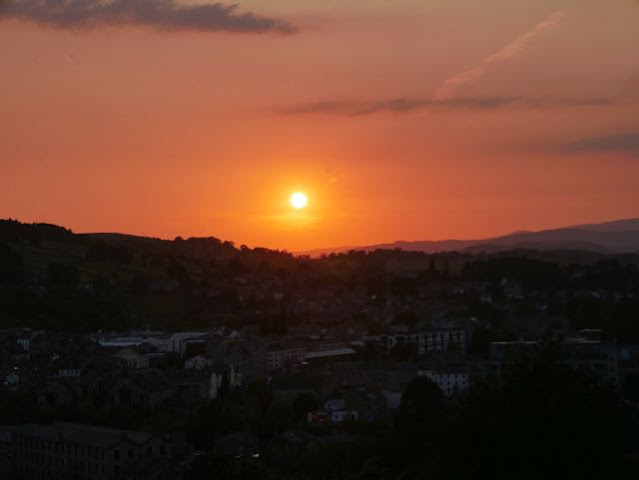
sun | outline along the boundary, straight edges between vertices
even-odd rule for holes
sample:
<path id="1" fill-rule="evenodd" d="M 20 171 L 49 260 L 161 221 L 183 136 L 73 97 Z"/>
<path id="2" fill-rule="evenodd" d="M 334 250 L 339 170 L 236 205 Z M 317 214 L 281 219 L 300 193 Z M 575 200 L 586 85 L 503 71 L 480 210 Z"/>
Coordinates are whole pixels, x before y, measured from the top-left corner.
<path id="1" fill-rule="evenodd" d="M 308 200 L 307 195 L 301 192 L 296 192 L 291 195 L 290 199 L 290 203 L 293 208 L 298 209 L 302 209 L 306 207 L 308 203 Z"/>

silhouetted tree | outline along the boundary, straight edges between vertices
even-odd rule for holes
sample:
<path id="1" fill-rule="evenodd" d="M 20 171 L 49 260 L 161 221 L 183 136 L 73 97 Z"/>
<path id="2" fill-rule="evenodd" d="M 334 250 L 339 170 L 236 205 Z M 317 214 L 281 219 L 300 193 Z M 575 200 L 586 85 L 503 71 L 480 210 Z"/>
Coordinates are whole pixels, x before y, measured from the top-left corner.
<path id="1" fill-rule="evenodd" d="M 432 434 L 435 430 L 436 419 L 441 415 L 444 408 L 444 397 L 440 388 L 432 381 L 426 377 L 419 376 L 415 378 L 408 383 L 402 397 L 397 416 L 397 426 L 400 431 L 412 437 L 418 438 L 423 436 Z"/>
<path id="2" fill-rule="evenodd" d="M 445 430 L 441 444 L 443 448 L 442 468 L 457 477 L 476 476 L 480 478 L 509 478 L 517 470 L 519 478 L 538 478 L 551 472 L 574 478 L 600 475 L 618 478 L 628 466 L 626 455 L 633 449 L 636 421 L 611 386 L 600 384 L 589 372 L 577 371 L 561 363 L 555 350 L 550 349 L 543 352 L 538 360 L 514 365 L 505 375 L 501 386 L 494 383 L 486 383 L 471 389 L 460 401 L 455 422 Z"/>
<path id="3" fill-rule="evenodd" d="M 293 409 L 296 415 L 300 417 L 304 416 L 309 412 L 318 408 L 318 402 L 316 396 L 310 392 L 303 392 L 298 394 L 294 400 L 293 405 Z"/>

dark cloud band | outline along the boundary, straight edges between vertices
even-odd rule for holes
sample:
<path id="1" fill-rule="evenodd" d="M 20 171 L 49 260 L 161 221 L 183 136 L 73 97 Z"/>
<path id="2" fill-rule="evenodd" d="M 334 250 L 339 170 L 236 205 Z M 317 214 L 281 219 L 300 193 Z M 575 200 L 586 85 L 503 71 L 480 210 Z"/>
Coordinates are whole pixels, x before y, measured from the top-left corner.
<path id="1" fill-rule="evenodd" d="M 615 103 L 612 99 L 602 98 L 579 99 L 561 98 L 491 97 L 467 97 L 438 100 L 434 99 L 417 99 L 405 98 L 371 101 L 329 101 L 306 104 L 281 109 L 280 113 L 293 114 L 326 114 L 350 116 L 368 115 L 382 112 L 405 113 L 423 110 L 456 110 L 460 109 L 491 110 L 506 108 L 552 108 L 607 105 Z"/>
<path id="2" fill-rule="evenodd" d="M 587 153 L 610 152 L 624 152 L 639 155 L 639 131 L 597 137 L 585 138 L 563 146 L 561 150 L 567 153 Z"/>
<path id="3" fill-rule="evenodd" d="M 146 26 L 165 31 L 184 31 L 264 33 L 269 32 L 288 34 L 295 32 L 297 28 L 285 21 L 258 15 L 251 12 L 238 12 L 237 6 L 219 3 L 210 3 L 190 5 L 174 0 L 10 0 L 1 1 L 0 18 L 8 18 L 38 23 L 58 28 L 73 29 L 90 29 L 107 26 L 135 25 Z"/>

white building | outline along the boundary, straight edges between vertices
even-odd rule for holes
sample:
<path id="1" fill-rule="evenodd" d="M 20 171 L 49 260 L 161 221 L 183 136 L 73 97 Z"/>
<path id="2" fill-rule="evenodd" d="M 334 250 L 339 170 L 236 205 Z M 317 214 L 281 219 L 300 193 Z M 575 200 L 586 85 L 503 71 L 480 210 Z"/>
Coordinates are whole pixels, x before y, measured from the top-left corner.
<path id="1" fill-rule="evenodd" d="M 436 384 L 446 396 L 451 396 L 458 392 L 466 390 L 469 385 L 469 377 L 468 373 L 464 371 L 444 370 L 419 370 L 417 373 L 418 376 L 422 376 L 428 378 Z"/>
<path id="2" fill-rule="evenodd" d="M 281 346 L 272 348 L 266 352 L 266 362 L 267 370 L 275 370 L 280 369 L 290 364 L 300 362 L 305 359 L 307 348 L 302 345 L 292 345 L 287 347 Z"/>
<path id="3" fill-rule="evenodd" d="M 206 337 L 211 332 L 179 332 L 171 334 L 160 332 L 135 332 L 131 335 L 127 336 L 102 337 L 97 340 L 98 344 L 104 347 L 117 349 L 136 347 L 146 343 L 152 345 L 162 352 L 167 353 L 172 352 L 177 353 L 182 356 L 186 353 L 189 344 L 195 343 L 202 344 L 206 342 Z"/>
<path id="4" fill-rule="evenodd" d="M 462 329 L 448 329 L 446 330 L 434 330 L 417 332 L 397 333 L 387 335 L 387 347 L 389 351 L 399 343 L 412 344 L 416 345 L 418 355 L 422 356 L 431 351 L 447 351 L 455 348 L 465 352 L 467 339 L 466 331 Z"/>

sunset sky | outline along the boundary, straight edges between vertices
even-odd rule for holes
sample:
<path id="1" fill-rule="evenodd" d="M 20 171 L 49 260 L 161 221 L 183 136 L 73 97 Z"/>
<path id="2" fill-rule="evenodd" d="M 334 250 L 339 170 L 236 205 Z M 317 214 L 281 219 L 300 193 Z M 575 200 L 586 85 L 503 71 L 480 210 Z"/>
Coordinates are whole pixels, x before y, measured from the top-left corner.
<path id="1" fill-rule="evenodd" d="M 0 218 L 56 223 L 80 232 L 114 231 L 167 238 L 211 235 L 240 244 L 293 250 L 405 240 L 485 237 L 522 229 L 537 229 L 639 216 L 639 0 L 237 0 L 237 8 L 202 1 L 156 0 L 0 0 Z M 308 208 L 293 210 L 288 197 L 298 190 L 308 195 Z"/>

